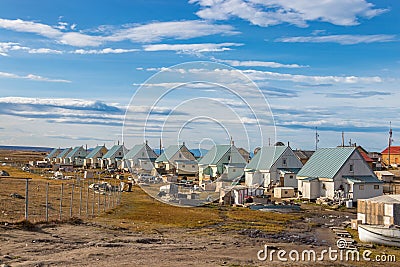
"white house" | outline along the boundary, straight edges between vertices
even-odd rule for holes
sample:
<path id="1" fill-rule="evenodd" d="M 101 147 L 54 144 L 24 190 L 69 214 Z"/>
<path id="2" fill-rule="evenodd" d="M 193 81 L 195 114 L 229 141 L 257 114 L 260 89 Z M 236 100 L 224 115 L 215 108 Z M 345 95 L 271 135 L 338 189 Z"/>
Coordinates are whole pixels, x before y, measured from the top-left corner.
<path id="1" fill-rule="evenodd" d="M 247 163 L 233 143 L 229 145 L 215 145 L 199 162 L 199 184 L 203 184 L 203 181 L 212 180 L 219 177 L 226 181 L 234 181 L 243 176 L 243 172 L 244 168 Z"/>
<path id="2" fill-rule="evenodd" d="M 55 163 L 56 161 L 57 156 L 63 151 L 60 149 L 55 148 L 43 159 L 47 162 L 51 163 Z"/>
<path id="3" fill-rule="evenodd" d="M 65 158 L 72 149 L 71 146 L 70 148 L 66 148 L 60 152 L 57 156 L 55 160 L 55 163 L 62 164 L 64 164 L 64 160 Z"/>
<path id="4" fill-rule="evenodd" d="M 185 145 L 184 141 L 182 145 L 170 145 L 155 161 L 155 168 L 162 172 L 171 172 L 176 173 L 179 175 L 195 175 L 198 171 L 198 166 L 194 156 Z"/>
<path id="5" fill-rule="evenodd" d="M 121 167 L 124 169 L 131 170 L 135 169 L 136 170 L 140 170 L 151 171 L 154 167 L 153 163 L 157 157 L 157 155 L 148 145 L 147 140 L 144 144 L 136 145 L 124 156 Z"/>
<path id="6" fill-rule="evenodd" d="M 298 190 L 302 193 L 302 197 L 306 199 L 315 199 L 321 197 L 326 197 L 330 199 L 341 198 L 356 201 L 359 199 L 375 197 L 383 194 L 383 189 L 382 182 L 376 176 L 356 147 L 337 147 L 335 148 L 322 148 L 317 150 L 299 172 L 297 175 L 298 181 Z"/>
<path id="7" fill-rule="evenodd" d="M 96 146 L 85 158 L 84 162 L 84 166 L 88 168 L 99 168 L 101 165 L 102 158 L 108 151 L 108 149 L 103 145 L 101 146 Z"/>
<path id="8" fill-rule="evenodd" d="M 128 152 L 124 145 L 120 145 L 118 144 L 112 147 L 102 158 L 101 163 L 101 168 L 116 168 L 120 167 L 123 158 L 126 153 Z"/>
<path id="9" fill-rule="evenodd" d="M 87 151 L 82 147 L 84 146 L 79 146 L 81 147 L 76 147 L 69 152 L 64 159 L 64 164 L 70 164 L 74 166 L 83 166 L 85 157 L 86 157 L 87 153 Z"/>
<path id="10" fill-rule="evenodd" d="M 298 183 L 296 177 L 297 174 L 303 165 L 299 159 L 294 153 L 292 149 L 288 146 L 268 146 L 260 149 L 245 168 L 245 182 L 247 186 L 255 186 L 257 185 L 267 187 L 274 185 L 297 188 Z"/>

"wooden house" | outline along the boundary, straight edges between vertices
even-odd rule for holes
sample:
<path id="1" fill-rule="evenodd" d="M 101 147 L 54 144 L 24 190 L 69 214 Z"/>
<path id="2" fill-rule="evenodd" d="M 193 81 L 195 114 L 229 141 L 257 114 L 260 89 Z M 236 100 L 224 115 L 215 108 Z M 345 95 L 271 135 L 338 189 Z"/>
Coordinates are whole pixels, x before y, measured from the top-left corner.
<path id="1" fill-rule="evenodd" d="M 376 176 L 356 147 L 338 147 L 334 148 L 322 148 L 317 150 L 310 159 L 297 174 L 298 182 L 298 189 L 304 199 L 315 199 L 321 197 L 325 197 L 329 199 L 349 199 L 355 201 L 362 198 L 368 198 L 378 196 L 383 194 L 383 189 L 382 182 Z"/>
<path id="2" fill-rule="evenodd" d="M 85 158 L 84 162 L 84 166 L 88 168 L 100 168 L 103 156 L 108 152 L 108 149 L 104 145 L 100 146 L 96 146 L 93 150 L 92 149 L 89 153 Z"/>
<path id="3" fill-rule="evenodd" d="M 296 178 L 297 174 L 303 165 L 299 159 L 294 153 L 292 149 L 288 146 L 268 146 L 261 148 L 245 168 L 245 184 L 248 186 L 257 186 L 270 187 L 274 185 L 276 186 L 297 188 L 298 183 Z"/>

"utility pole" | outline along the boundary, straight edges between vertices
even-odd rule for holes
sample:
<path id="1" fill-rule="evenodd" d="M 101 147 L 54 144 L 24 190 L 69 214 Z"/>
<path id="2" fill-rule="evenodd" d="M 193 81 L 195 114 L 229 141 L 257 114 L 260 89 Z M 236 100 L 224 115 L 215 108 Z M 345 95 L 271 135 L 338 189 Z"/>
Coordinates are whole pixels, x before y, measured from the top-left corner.
<path id="1" fill-rule="evenodd" d="M 388 156 L 388 165 L 390 168 L 391 164 L 391 152 L 392 136 L 392 132 L 391 121 L 390 123 L 389 137 Z"/>
<path id="2" fill-rule="evenodd" d="M 342 147 L 344 147 L 344 142 L 345 144 L 344 137 L 344 131 L 342 131 Z"/>
<path id="3" fill-rule="evenodd" d="M 315 150 L 316 152 L 318 148 L 318 144 L 320 140 L 319 141 L 319 136 L 318 131 L 316 126 L 315 131 Z"/>

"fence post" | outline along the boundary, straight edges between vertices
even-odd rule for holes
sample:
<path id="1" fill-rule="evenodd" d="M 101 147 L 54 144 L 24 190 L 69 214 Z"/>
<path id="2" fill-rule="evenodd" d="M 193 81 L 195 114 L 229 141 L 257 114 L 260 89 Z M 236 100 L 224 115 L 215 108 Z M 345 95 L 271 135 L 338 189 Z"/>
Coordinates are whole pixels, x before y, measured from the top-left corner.
<path id="1" fill-rule="evenodd" d="M 25 220 L 28 220 L 28 215 L 29 209 L 28 211 L 29 203 L 29 179 L 26 179 L 25 194 Z"/>
<path id="2" fill-rule="evenodd" d="M 87 185 L 86 190 L 87 190 L 86 195 L 86 217 L 88 217 L 88 208 L 89 194 L 89 188 Z"/>
<path id="3" fill-rule="evenodd" d="M 79 187 L 80 191 L 79 189 L 80 196 L 79 209 L 79 217 L 81 217 L 82 202 L 82 185 L 80 185 Z"/>
<path id="4" fill-rule="evenodd" d="M 106 186 L 104 193 L 104 211 L 106 211 L 107 203 L 107 188 Z"/>
<path id="5" fill-rule="evenodd" d="M 98 199 L 98 216 L 100 213 L 100 200 L 101 202 L 100 197 L 100 188 L 99 186 Z"/>
<path id="6" fill-rule="evenodd" d="M 49 187 L 49 183 L 47 183 L 46 186 L 46 222 L 48 222 L 49 218 L 49 208 L 48 195 Z"/>
<path id="7" fill-rule="evenodd" d="M 70 218 L 72 218 L 72 217 L 73 211 L 72 213 L 73 207 L 73 202 L 74 196 L 73 198 L 74 194 L 74 185 L 75 187 L 74 183 L 72 184 L 71 193 L 70 208 Z"/>
<path id="8" fill-rule="evenodd" d="M 62 182 L 61 187 L 60 202 L 59 216 L 60 222 L 62 219 L 62 210 L 63 194 L 64 185 Z"/>

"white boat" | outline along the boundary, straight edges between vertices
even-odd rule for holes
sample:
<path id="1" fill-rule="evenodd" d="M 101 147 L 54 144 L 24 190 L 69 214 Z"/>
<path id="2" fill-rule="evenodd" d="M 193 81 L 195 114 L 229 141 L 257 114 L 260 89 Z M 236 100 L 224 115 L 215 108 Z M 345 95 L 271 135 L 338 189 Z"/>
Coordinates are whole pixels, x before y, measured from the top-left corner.
<path id="1" fill-rule="evenodd" d="M 385 245 L 392 246 L 400 247 L 400 228 L 396 227 L 391 227 L 376 225 L 358 225 L 358 232 L 360 241 L 369 243 L 373 243 Z"/>

